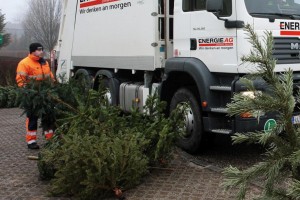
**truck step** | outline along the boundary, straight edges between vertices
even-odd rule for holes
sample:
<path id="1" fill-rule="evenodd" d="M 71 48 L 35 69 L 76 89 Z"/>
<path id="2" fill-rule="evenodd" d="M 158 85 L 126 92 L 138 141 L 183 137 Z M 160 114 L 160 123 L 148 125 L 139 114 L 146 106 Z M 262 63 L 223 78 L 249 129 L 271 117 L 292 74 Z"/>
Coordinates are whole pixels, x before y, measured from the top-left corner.
<path id="1" fill-rule="evenodd" d="M 214 129 L 210 130 L 210 132 L 215 133 L 222 134 L 226 134 L 227 135 L 232 134 L 232 130 L 226 129 Z"/>
<path id="2" fill-rule="evenodd" d="M 219 108 L 211 108 L 211 112 L 219 113 L 223 113 L 227 114 L 228 112 L 227 108 L 221 107 Z"/>
<path id="3" fill-rule="evenodd" d="M 221 86 L 215 85 L 217 86 L 210 86 L 210 90 L 218 91 L 222 91 L 231 92 L 231 87 L 229 86 Z"/>

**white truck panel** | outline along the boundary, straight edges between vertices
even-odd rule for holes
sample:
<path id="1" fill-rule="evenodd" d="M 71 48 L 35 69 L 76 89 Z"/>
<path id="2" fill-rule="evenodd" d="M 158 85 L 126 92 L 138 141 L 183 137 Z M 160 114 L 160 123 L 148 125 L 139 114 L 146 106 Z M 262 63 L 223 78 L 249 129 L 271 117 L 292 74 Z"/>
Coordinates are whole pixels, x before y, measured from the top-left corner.
<path id="1" fill-rule="evenodd" d="M 64 2 L 63 9 L 62 9 L 64 13 L 62 15 L 61 26 L 59 36 L 59 42 L 58 46 L 59 56 L 57 72 L 58 77 L 59 76 L 63 76 L 67 81 L 70 76 L 70 71 L 72 68 L 71 52 L 73 41 L 74 29 L 75 17 L 75 13 L 77 2 L 73 0 L 65 0 Z"/>
<path id="2" fill-rule="evenodd" d="M 112 2 L 106 1 L 99 1 L 94 5 L 85 7 L 85 2 L 79 3 L 77 8 L 75 30 L 72 57 L 75 66 L 103 67 L 107 68 L 151 70 L 155 70 L 155 56 L 157 48 L 151 45 L 157 41 L 157 36 L 158 32 L 156 28 L 157 18 L 151 15 L 157 8 L 157 1 L 125 0 L 117 0 Z"/>

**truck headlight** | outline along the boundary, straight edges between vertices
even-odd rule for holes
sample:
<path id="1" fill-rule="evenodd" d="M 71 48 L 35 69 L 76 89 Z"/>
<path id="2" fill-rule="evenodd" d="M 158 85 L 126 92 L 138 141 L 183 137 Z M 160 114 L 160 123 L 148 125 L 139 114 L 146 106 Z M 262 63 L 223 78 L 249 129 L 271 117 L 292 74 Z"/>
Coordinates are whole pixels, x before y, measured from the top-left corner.
<path id="1" fill-rule="evenodd" d="M 244 91 L 240 93 L 242 94 L 240 95 L 251 98 L 252 99 L 256 98 L 256 97 L 261 95 L 262 93 L 262 91 Z"/>
<path id="2" fill-rule="evenodd" d="M 265 113 L 264 112 L 260 110 L 255 110 L 257 111 L 249 112 L 242 113 L 241 112 L 240 117 L 245 118 L 249 118 L 253 117 L 258 118 L 265 115 Z M 240 93 L 242 94 L 241 95 L 245 97 L 250 97 L 248 98 L 254 99 L 259 96 L 262 95 L 262 91 L 244 91 Z"/>

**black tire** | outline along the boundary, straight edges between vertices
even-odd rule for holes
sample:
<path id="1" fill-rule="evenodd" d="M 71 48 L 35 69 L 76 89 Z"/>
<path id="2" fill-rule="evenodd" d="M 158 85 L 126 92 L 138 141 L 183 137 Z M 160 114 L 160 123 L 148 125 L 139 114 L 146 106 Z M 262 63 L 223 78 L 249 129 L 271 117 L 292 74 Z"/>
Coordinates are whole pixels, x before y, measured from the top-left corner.
<path id="1" fill-rule="evenodd" d="M 185 88 L 179 88 L 175 93 L 172 98 L 170 105 L 170 111 L 174 110 L 177 106 L 181 104 L 186 103 L 190 106 L 188 108 L 189 110 L 187 115 L 186 126 L 186 135 L 181 136 L 178 141 L 178 146 L 184 150 L 190 153 L 196 153 L 201 147 L 204 132 L 202 124 L 202 117 L 201 108 L 195 96 L 189 89 Z"/>
<path id="2" fill-rule="evenodd" d="M 93 85 L 93 77 L 91 73 L 84 69 L 79 69 L 75 74 L 75 79 L 79 80 L 80 81 L 81 81 L 85 88 L 87 90 L 91 89 Z"/>

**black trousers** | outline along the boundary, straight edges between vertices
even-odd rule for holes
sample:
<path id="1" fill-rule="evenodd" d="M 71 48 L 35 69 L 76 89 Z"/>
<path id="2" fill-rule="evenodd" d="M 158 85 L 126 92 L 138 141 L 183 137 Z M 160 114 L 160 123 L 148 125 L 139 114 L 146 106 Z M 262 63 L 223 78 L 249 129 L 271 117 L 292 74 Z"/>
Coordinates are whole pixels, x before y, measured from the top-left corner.
<path id="1" fill-rule="evenodd" d="M 38 117 L 34 115 L 28 113 L 26 114 L 27 118 L 27 122 L 26 126 L 27 130 L 32 131 L 36 131 L 38 127 Z M 53 131 L 54 127 L 54 119 L 46 115 L 43 115 L 41 119 L 41 124 L 43 131 L 44 131 L 52 129 Z"/>

